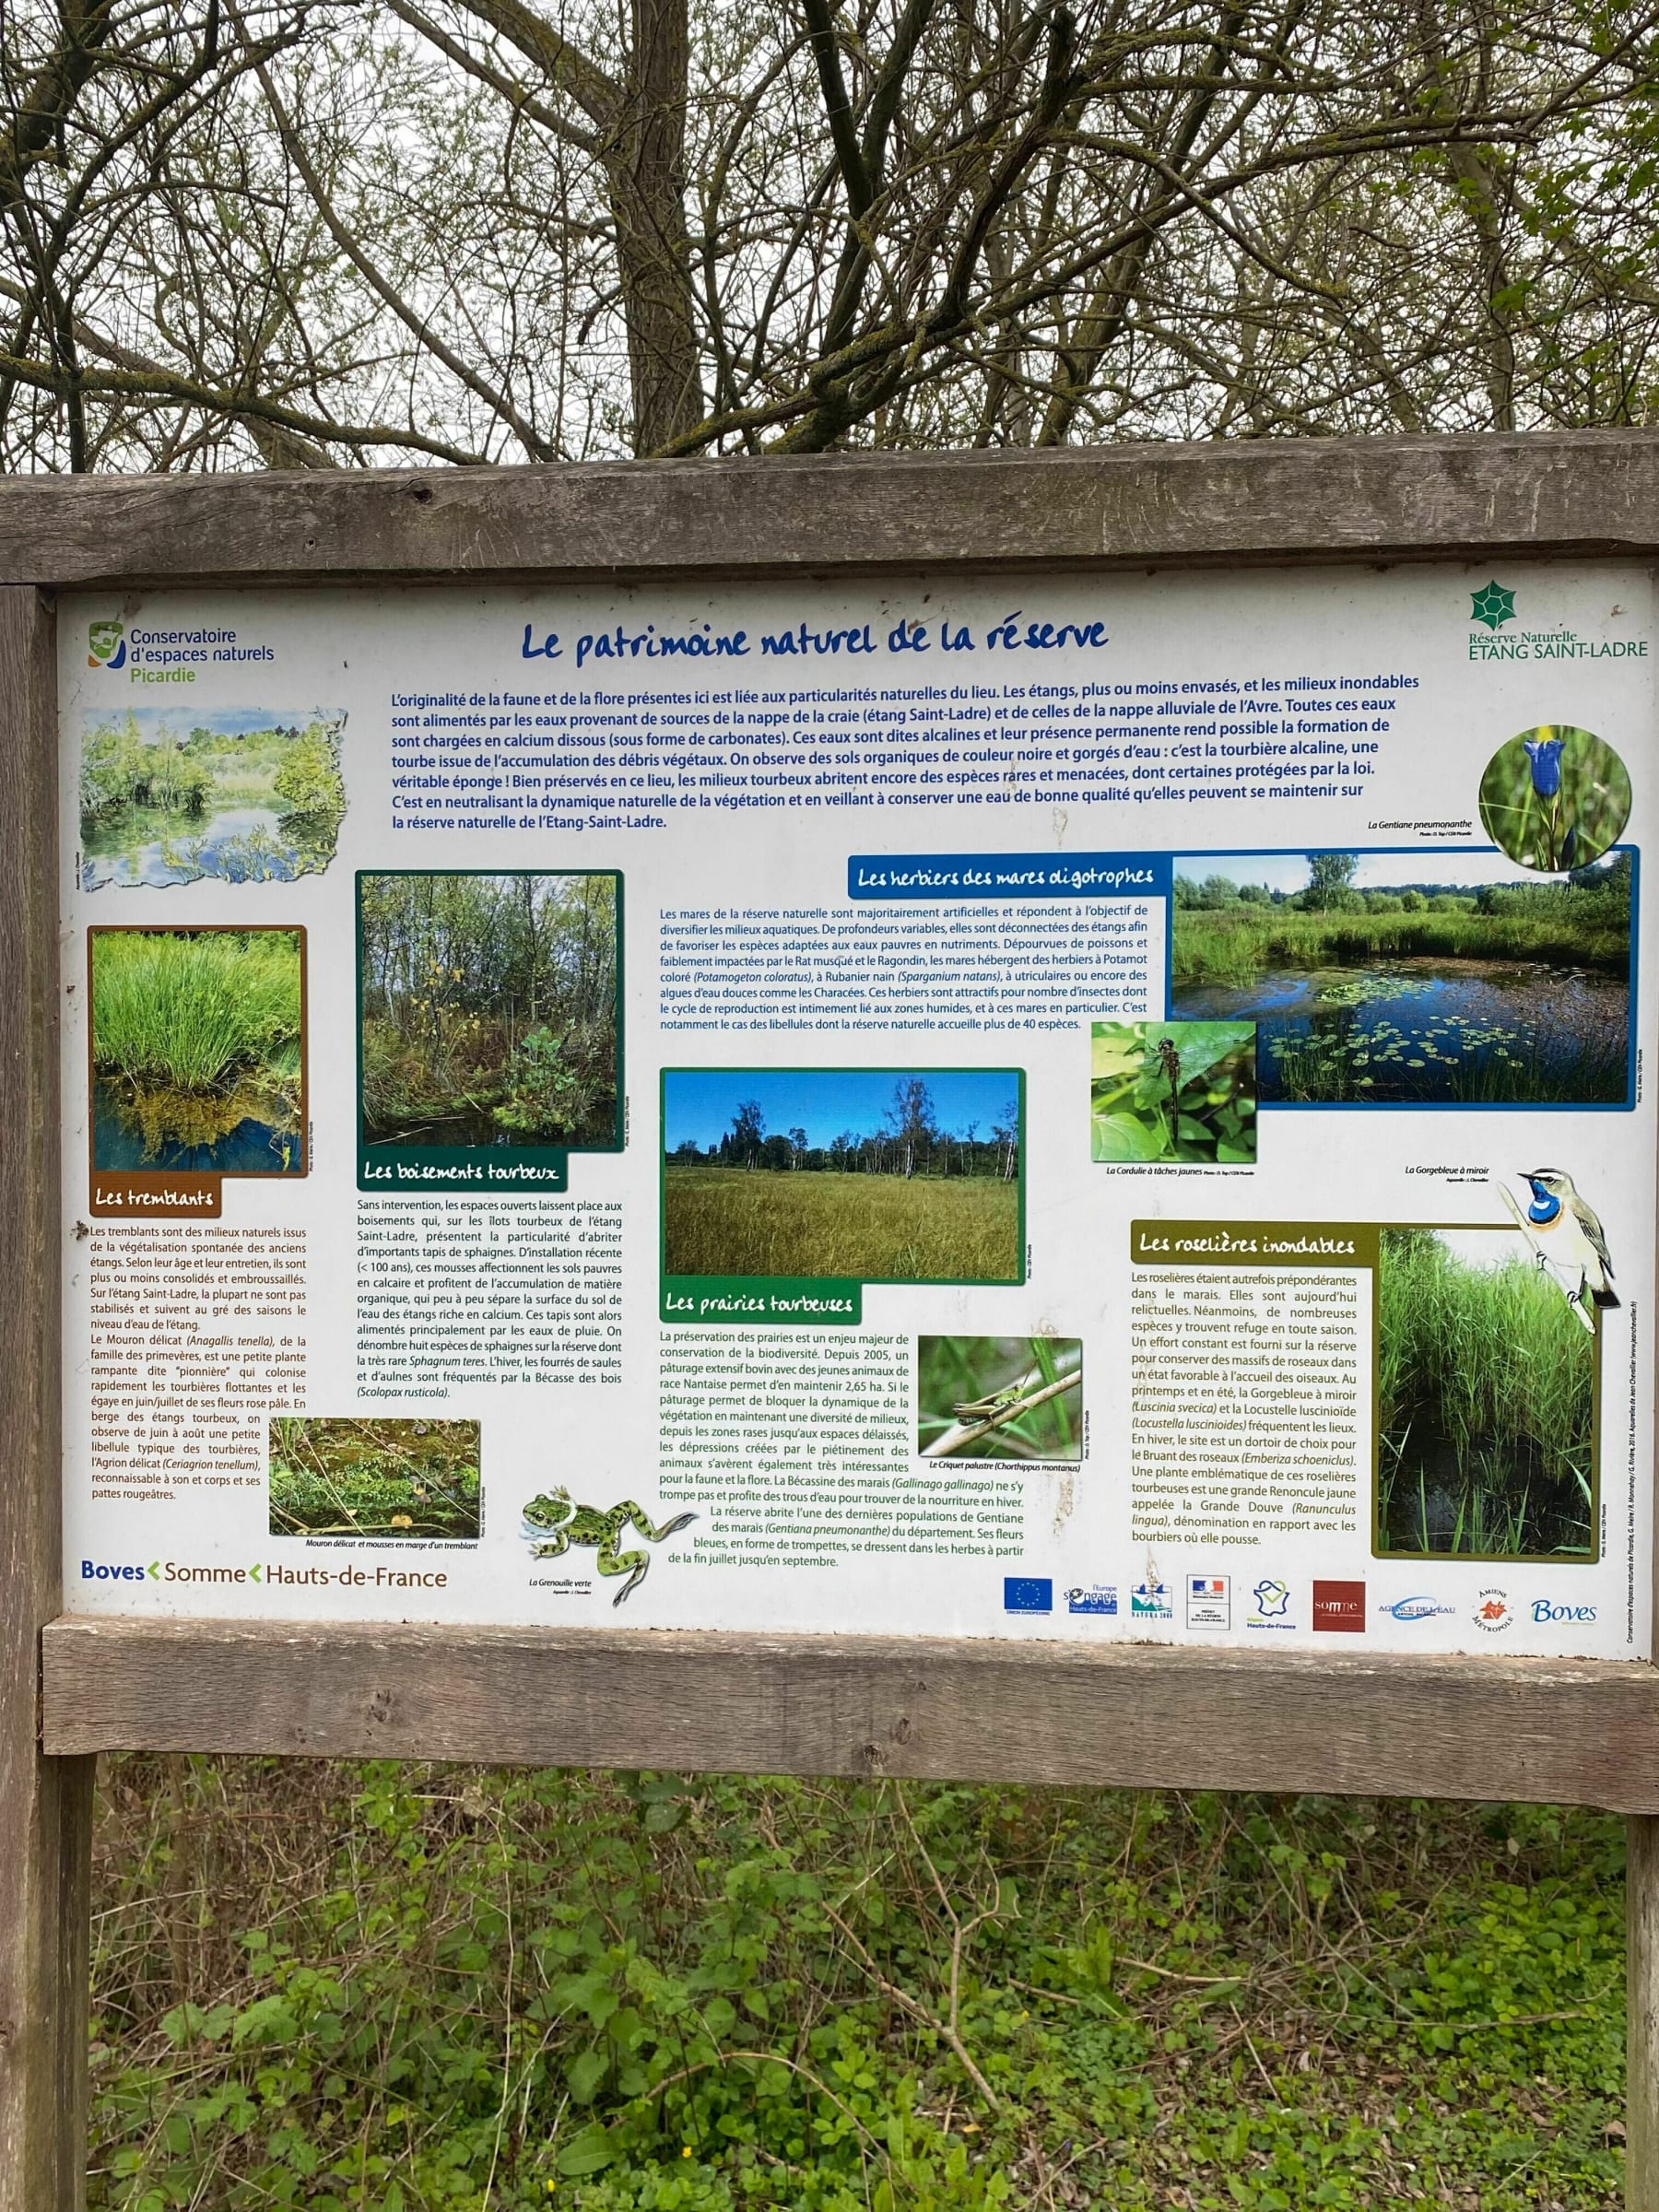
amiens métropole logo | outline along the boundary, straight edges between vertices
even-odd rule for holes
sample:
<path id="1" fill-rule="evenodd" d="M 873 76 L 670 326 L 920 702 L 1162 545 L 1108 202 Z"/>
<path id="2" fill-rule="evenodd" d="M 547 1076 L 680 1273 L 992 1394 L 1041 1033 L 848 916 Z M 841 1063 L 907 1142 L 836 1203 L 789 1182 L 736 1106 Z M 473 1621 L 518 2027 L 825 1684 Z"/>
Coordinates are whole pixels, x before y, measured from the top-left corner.
<path id="1" fill-rule="evenodd" d="M 126 642 L 124 623 L 118 619 L 107 619 L 90 622 L 88 632 L 88 667 L 118 670 L 124 665 L 126 656 Z"/>
<path id="2" fill-rule="evenodd" d="M 1495 632 L 1503 625 L 1516 618 L 1515 594 L 1494 581 L 1472 594 L 1472 620 L 1485 625 L 1488 630 Z"/>
<path id="3" fill-rule="evenodd" d="M 1493 580 L 1471 592 L 1466 658 L 1477 663 L 1602 658 L 1640 659 L 1649 657 L 1648 641 L 1640 636 L 1586 638 L 1559 623 L 1553 629 L 1536 632 L 1519 626 L 1516 591 Z"/>

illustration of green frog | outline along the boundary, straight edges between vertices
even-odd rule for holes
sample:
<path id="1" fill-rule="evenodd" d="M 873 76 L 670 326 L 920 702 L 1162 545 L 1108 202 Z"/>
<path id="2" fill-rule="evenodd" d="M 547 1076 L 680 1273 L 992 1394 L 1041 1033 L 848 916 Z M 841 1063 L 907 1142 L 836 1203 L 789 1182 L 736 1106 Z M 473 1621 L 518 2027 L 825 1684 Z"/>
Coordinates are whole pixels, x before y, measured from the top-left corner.
<path id="1" fill-rule="evenodd" d="M 655 1527 L 639 1504 L 627 1500 L 606 1511 L 573 1503 L 568 1489 L 561 1486 L 533 1498 L 523 1511 L 524 1532 L 536 1559 L 560 1558 L 571 1546 L 596 1547 L 596 1571 L 606 1577 L 626 1574 L 629 1578 L 612 1603 L 619 1606 L 644 1578 L 651 1561 L 643 1549 L 618 1550 L 618 1539 L 629 1525 L 653 1546 L 681 1531 L 698 1517 L 688 1511 Z"/>

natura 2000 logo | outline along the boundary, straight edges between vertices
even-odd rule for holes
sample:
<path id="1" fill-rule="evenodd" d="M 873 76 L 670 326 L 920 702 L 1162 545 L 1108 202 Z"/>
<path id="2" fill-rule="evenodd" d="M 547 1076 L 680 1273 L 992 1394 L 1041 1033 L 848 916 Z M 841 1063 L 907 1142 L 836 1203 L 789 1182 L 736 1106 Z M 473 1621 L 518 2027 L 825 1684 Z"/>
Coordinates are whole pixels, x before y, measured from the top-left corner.
<path id="1" fill-rule="evenodd" d="M 125 663 L 126 642 L 124 623 L 117 618 L 90 622 L 88 632 L 88 667 L 119 670 Z"/>

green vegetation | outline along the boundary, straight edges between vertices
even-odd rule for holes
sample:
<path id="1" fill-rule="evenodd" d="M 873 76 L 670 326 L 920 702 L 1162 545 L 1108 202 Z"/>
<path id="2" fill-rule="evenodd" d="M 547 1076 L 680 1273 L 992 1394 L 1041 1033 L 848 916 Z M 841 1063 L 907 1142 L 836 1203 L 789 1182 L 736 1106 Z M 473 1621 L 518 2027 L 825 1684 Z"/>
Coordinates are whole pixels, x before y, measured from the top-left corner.
<path id="1" fill-rule="evenodd" d="M 362 1135 L 368 1144 L 473 1146 L 512 1143 L 605 1147 L 618 1143 L 617 879 L 613 875 L 434 874 L 366 876 L 359 884 Z"/>
<path id="2" fill-rule="evenodd" d="M 184 732 L 158 709 L 89 721 L 83 732 L 79 789 L 81 838 L 87 853 L 86 888 L 108 881 L 179 882 L 208 875 L 232 880 L 285 879 L 328 865 L 347 799 L 339 763 L 343 716 L 243 731 L 220 726 L 232 717 L 212 717 Z M 270 818 L 249 824 L 249 812 Z"/>
<path id="3" fill-rule="evenodd" d="M 1256 1158 L 1256 1031 L 1253 1022 L 1096 1023 L 1092 1027 L 1091 1157 L 1095 1162 L 1197 1161 L 1210 1163 L 1253 1163 Z"/>
<path id="4" fill-rule="evenodd" d="M 1482 822 L 1493 841 L 1520 865 L 1552 874 L 1594 862 L 1618 840 L 1629 818 L 1632 795 L 1628 773 L 1618 755 L 1593 733 L 1569 725 L 1541 725 L 1507 742 L 1492 758 L 1482 777 L 1478 796 Z"/>
<path id="5" fill-rule="evenodd" d="M 1378 1277 L 1378 1548 L 1383 1551 L 1518 1557 L 1594 1557 L 1594 1343 L 1556 1283 L 1534 1265 L 1512 1231 L 1489 1231 L 1503 1263 L 1485 1268 L 1454 1254 L 1433 1230 L 1384 1230 Z"/>
<path id="6" fill-rule="evenodd" d="M 1078 1340 L 1048 1337 L 934 1336 L 918 1337 L 918 1451 L 924 1456 L 1006 1461 L 1078 1461 L 1081 1457 L 1083 1430 L 1081 1399 L 1082 1346 Z"/>
<path id="7" fill-rule="evenodd" d="M 1630 865 L 1628 853 L 1561 883 L 1485 886 L 1466 898 L 1446 891 L 1339 892 L 1336 903 L 1308 908 L 1304 892 L 1274 901 L 1268 893 L 1248 900 L 1239 887 L 1218 877 L 1198 885 L 1179 877 L 1172 918 L 1171 973 L 1175 982 L 1249 986 L 1264 971 L 1280 969 L 1310 971 L 1406 959 L 1530 961 L 1590 967 L 1623 977 L 1630 968 Z"/>
<path id="8" fill-rule="evenodd" d="M 125 1757 L 103 1762 L 95 1857 L 92 2212 L 740 2212 L 774 2205 L 796 2212 L 1617 2212 L 1622 2159 L 1622 1821 L 1552 1808 L 466 1770 L 410 1765 Z"/>
<path id="9" fill-rule="evenodd" d="M 170 1147 L 213 1147 L 247 1121 L 272 1131 L 270 1172 L 299 1166 L 301 1078 L 301 959 L 298 930 L 95 930 L 90 933 L 92 1059 L 120 1124 L 142 1135 L 144 1160 L 152 1161 Z M 94 1164 L 112 1168 L 124 1163 L 99 1158 Z"/>
<path id="10" fill-rule="evenodd" d="M 276 1418 L 270 1422 L 269 1525 L 272 1535 L 329 1535 L 419 1539 L 477 1539 L 480 1532 L 480 1429 L 477 1420 Z"/>
<path id="11" fill-rule="evenodd" d="M 665 1272 L 670 1275 L 831 1277 L 864 1280 L 1013 1282 L 1019 1275 L 1018 1182 L 986 1177 L 952 1179 L 679 1167 L 670 1163 L 665 1172 Z"/>

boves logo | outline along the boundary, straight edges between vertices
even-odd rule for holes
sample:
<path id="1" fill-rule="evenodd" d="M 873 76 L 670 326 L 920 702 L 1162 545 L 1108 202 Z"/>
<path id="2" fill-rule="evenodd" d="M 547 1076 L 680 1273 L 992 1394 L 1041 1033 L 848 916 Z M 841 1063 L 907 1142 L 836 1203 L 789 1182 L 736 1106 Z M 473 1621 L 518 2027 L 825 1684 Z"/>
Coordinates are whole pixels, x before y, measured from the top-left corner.
<path id="1" fill-rule="evenodd" d="M 90 622 L 88 629 L 88 667 L 116 670 L 123 668 L 126 659 L 126 641 L 124 623 L 118 619 L 105 619 Z"/>
<path id="2" fill-rule="evenodd" d="M 1536 1599 L 1532 1602 L 1532 1620 L 1536 1625 L 1551 1624 L 1556 1625 L 1570 1624 L 1587 1625 L 1594 1623 L 1597 1618 L 1594 1605 L 1568 1605 L 1546 1599 Z"/>

